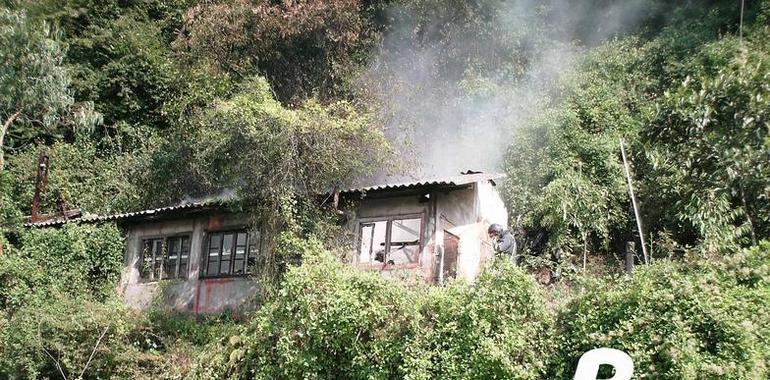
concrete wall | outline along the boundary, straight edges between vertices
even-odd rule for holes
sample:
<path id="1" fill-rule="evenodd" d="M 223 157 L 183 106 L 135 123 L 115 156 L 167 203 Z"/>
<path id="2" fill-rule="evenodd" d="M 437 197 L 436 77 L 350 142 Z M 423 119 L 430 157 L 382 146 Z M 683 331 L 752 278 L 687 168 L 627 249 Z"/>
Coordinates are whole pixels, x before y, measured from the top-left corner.
<path id="1" fill-rule="evenodd" d="M 422 193 L 400 194 L 380 194 L 376 197 L 365 197 L 348 225 L 356 237 L 351 263 L 362 269 L 381 272 L 383 276 L 404 279 L 411 281 L 433 283 L 443 280 L 440 267 L 445 231 L 458 237 L 457 277 L 472 283 L 483 269 L 485 263 L 491 256 L 491 245 L 485 232 L 490 223 L 507 224 L 507 212 L 497 189 L 488 182 L 479 182 L 466 187 Z M 125 257 L 126 266 L 121 279 L 121 289 L 128 305 L 138 309 L 146 309 L 152 306 L 196 313 L 217 313 L 227 310 L 245 310 L 255 308 L 259 288 L 255 282 L 244 276 L 202 278 L 201 273 L 209 232 L 237 229 L 247 225 L 246 217 L 229 214 L 208 214 L 210 215 L 182 216 L 175 220 L 138 222 L 126 226 L 127 234 Z M 419 215 L 422 219 L 421 237 L 422 243 L 418 262 L 413 264 L 368 264 L 358 262 L 359 222 L 403 215 Z M 140 278 L 139 264 L 143 240 L 149 238 L 186 234 L 191 237 L 188 275 L 185 279 L 150 281 Z"/>
<path id="2" fill-rule="evenodd" d="M 136 223 L 126 226 L 127 234 L 124 271 L 121 280 L 121 289 L 128 306 L 143 310 L 152 306 L 196 313 L 217 313 L 227 310 L 242 310 L 254 308 L 256 304 L 256 295 L 259 289 L 256 283 L 245 276 L 238 276 L 215 278 L 201 278 L 202 265 L 209 232 L 241 228 L 246 226 L 246 219 L 239 216 L 220 214 L 216 215 L 188 216 L 173 220 Z M 143 239 L 180 234 L 190 234 L 189 270 L 186 278 L 151 281 L 141 278 L 139 268 Z"/>
<path id="3" fill-rule="evenodd" d="M 505 228 L 507 228 L 508 220 L 508 212 L 503 200 L 495 185 L 493 185 L 489 182 L 478 182 L 477 187 L 479 213 L 480 221 L 488 225 L 494 223 L 500 224 Z"/>
<path id="4" fill-rule="evenodd" d="M 495 186 L 486 181 L 449 190 L 440 190 L 429 193 L 428 201 L 423 197 L 424 193 L 406 196 L 395 196 L 389 197 L 385 194 L 378 194 L 377 198 L 364 198 L 361 202 L 355 217 L 350 220 L 349 227 L 356 237 L 352 263 L 363 269 L 380 271 L 385 277 L 421 277 L 423 281 L 430 283 L 443 281 L 441 262 L 444 250 L 444 235 L 446 231 L 458 237 L 457 277 L 472 283 L 483 268 L 485 263 L 492 255 L 492 247 L 486 232 L 490 223 L 498 223 L 507 226 L 507 211 Z M 356 261 L 360 242 L 359 225 L 362 221 L 371 221 L 381 217 L 417 213 L 425 215 L 424 224 L 423 247 L 418 268 L 395 267 L 386 265 L 365 265 Z M 410 269 L 420 275 L 403 273 Z"/>
<path id="5" fill-rule="evenodd" d="M 476 184 L 469 187 L 437 194 L 437 210 L 440 223 L 437 229 L 436 236 L 437 247 L 436 254 L 439 263 L 443 256 L 444 248 L 443 244 L 445 230 L 460 238 L 458 247 L 457 266 L 457 277 L 471 281 L 475 278 L 476 268 L 478 264 L 478 236 L 473 231 L 469 231 L 466 227 L 475 223 L 477 218 Z M 447 279 L 440 277 L 439 282 Z"/>
<path id="6" fill-rule="evenodd" d="M 355 217 L 350 220 L 348 227 L 355 236 L 355 242 L 351 263 L 361 269 L 381 272 L 386 277 L 394 277 L 404 279 L 408 281 L 417 281 L 432 282 L 435 275 L 434 270 L 434 252 L 435 210 L 434 201 L 430 198 L 424 198 L 421 193 L 386 197 L 365 197 L 357 208 Z M 419 261 L 415 264 L 401 264 L 391 265 L 363 263 L 359 262 L 358 251 L 360 243 L 360 231 L 359 227 L 361 222 L 377 220 L 382 217 L 392 217 L 401 215 L 420 215 L 422 219 L 421 238 L 423 243 L 419 256 Z"/>

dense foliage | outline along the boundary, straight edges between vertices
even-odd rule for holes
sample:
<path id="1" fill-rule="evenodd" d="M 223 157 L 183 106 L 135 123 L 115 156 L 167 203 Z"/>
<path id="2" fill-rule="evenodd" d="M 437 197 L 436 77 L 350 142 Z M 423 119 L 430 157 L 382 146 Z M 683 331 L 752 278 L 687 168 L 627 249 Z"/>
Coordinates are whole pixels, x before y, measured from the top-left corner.
<path id="1" fill-rule="evenodd" d="M 289 271 L 275 301 L 264 306 L 241 333 L 224 340 L 216 347 L 221 353 L 199 370 L 199 375 L 208 378 L 369 378 L 380 379 L 397 378 L 420 379 L 447 378 L 509 378 L 536 379 L 545 369 L 551 319 L 546 310 L 541 290 L 524 272 L 506 262 L 500 262 L 473 287 L 458 281 L 445 288 L 409 288 L 400 283 L 384 279 L 375 273 L 366 273 L 344 266 L 327 253 L 310 259 Z"/>
<path id="2" fill-rule="evenodd" d="M 770 318 L 764 310 L 770 305 L 769 268 L 767 264 L 770 245 L 765 243 L 750 251 L 745 251 L 721 263 L 703 262 L 688 266 L 663 263 L 642 269 L 632 277 L 626 277 L 610 283 L 597 282 L 588 286 L 585 292 L 574 299 L 559 313 L 556 345 L 560 351 L 553 359 L 550 375 L 556 378 L 567 378 L 573 373 L 578 359 L 584 352 L 596 347 L 609 347 L 623 350 L 633 358 L 637 374 L 645 374 L 650 378 L 680 379 L 689 378 L 758 379 L 768 377 L 770 354 L 766 343 L 770 333 Z"/>
<path id="3" fill-rule="evenodd" d="M 6 0 L 0 9 L 0 378 L 122 378 L 571 378 L 579 354 L 600 344 L 625 350 L 635 359 L 638 375 L 653 378 L 765 378 L 770 364 L 768 257 L 770 230 L 770 44 L 770 1 L 746 1 L 744 10 L 733 0 L 672 1 L 320 0 L 280 1 L 255 0 Z M 464 170 L 488 157 L 510 178 L 501 186 L 516 236 L 533 255 L 525 259 L 527 269 L 550 268 L 573 290 L 544 292 L 525 272 L 502 263 L 486 271 L 474 286 L 456 282 L 440 288 L 415 287 L 342 266 L 326 251 L 347 242 L 332 223 L 337 215 L 318 208 L 316 196 L 368 176 L 431 163 Z M 93 213 L 109 213 L 177 203 L 188 198 L 234 195 L 277 234 L 270 236 L 270 280 L 265 307 L 235 323 L 225 315 L 204 322 L 162 313 L 138 314 L 124 307 L 117 288 L 122 264 L 123 235 L 115 226 L 71 226 L 58 230 L 25 230 L 21 225 L 30 213 L 39 154 L 49 156 L 47 187 L 43 193 L 42 213 L 56 216 L 62 205 Z M 626 241 L 638 241 L 619 145 L 625 140 L 649 249 L 656 263 L 632 276 L 591 279 L 578 262 L 615 262 Z"/>
<path id="4" fill-rule="evenodd" d="M 638 239 L 630 206 L 620 152 L 620 140 L 625 138 L 648 243 L 657 256 L 671 255 L 672 249 L 711 253 L 748 246 L 767 236 L 767 205 L 768 174 L 764 163 L 770 155 L 766 141 L 768 130 L 770 51 L 767 44 L 767 27 L 762 22 L 745 32 L 743 39 L 719 34 L 728 25 L 717 9 L 704 10 L 700 17 L 692 17 L 699 12 L 685 7 L 672 14 L 672 22 L 652 37 L 628 37 L 612 40 L 587 52 L 578 69 L 570 74 L 556 96 L 559 101 L 532 124 L 516 131 L 515 139 L 520 142 L 508 150 L 505 167 L 511 179 L 507 189 L 508 206 L 527 231 L 547 230 L 550 234 L 549 246 L 574 252 L 611 252 L 620 250 L 624 241 Z"/>
<path id="5" fill-rule="evenodd" d="M 562 307 L 550 308 L 533 278 L 506 262 L 498 262 L 471 287 L 459 281 L 442 288 L 407 288 L 401 283 L 344 266 L 328 256 L 317 256 L 290 270 L 276 299 L 261 309 L 237 334 L 223 338 L 210 349 L 220 354 L 202 359 L 196 373 L 203 378 L 400 378 L 419 379 L 448 378 L 457 379 L 494 378 L 537 379 L 541 378 L 572 379 L 578 357 L 594 347 L 610 347 L 624 350 L 633 358 L 637 376 L 668 379 L 709 378 L 764 379 L 770 354 L 765 343 L 770 333 L 765 308 L 770 306 L 770 286 L 767 262 L 770 246 L 766 242 L 759 247 L 739 253 L 725 262 L 659 263 L 641 270 L 632 277 L 599 279 L 583 283 L 583 292 Z"/>
<path id="6" fill-rule="evenodd" d="M 764 378 L 770 353 L 765 343 L 770 336 L 765 310 L 770 304 L 770 283 L 767 263 L 770 245 L 766 242 L 721 261 L 696 258 L 687 262 L 660 262 L 638 271 L 634 276 L 581 281 L 581 292 L 562 306 L 550 304 L 541 288 L 530 275 L 506 261 L 494 262 L 472 286 L 458 280 L 443 287 L 418 287 L 343 265 L 312 238 L 295 247 L 306 260 L 288 271 L 278 291 L 261 309 L 238 324 L 224 316 L 201 321 L 162 312 L 139 314 L 126 308 L 114 287 L 121 265 L 122 237 L 114 226 L 100 226 L 70 226 L 60 230 L 29 231 L 15 248 L 0 256 L 0 374 L 7 378 L 71 378 L 83 371 L 85 378 L 411 378 L 471 378 L 571 379 L 577 359 L 585 351 L 598 346 L 622 349 L 634 358 L 637 375 L 658 378 Z"/>
<path id="7" fill-rule="evenodd" d="M 192 367 L 191 360 L 205 344 L 234 329 L 232 321 L 225 317 L 198 322 L 188 317 L 155 312 L 143 315 L 129 309 L 118 294 L 117 283 L 122 271 L 123 236 L 115 226 L 70 226 L 59 230 L 33 230 L 20 235 L 20 242 L 0 256 L 0 377 L 7 379 L 24 379 L 47 378 L 51 379 L 158 378 L 182 378 Z"/>
<path id="8" fill-rule="evenodd" d="M 55 374 L 55 364 L 48 356 L 55 356 L 66 373 L 83 369 L 101 331 L 109 326 L 117 340 L 126 333 L 120 314 L 125 308 L 116 296 L 115 285 L 120 275 L 122 256 L 122 235 L 115 227 L 71 226 L 64 229 L 31 231 L 23 235 L 18 249 L 7 251 L 0 257 L 0 308 L 3 312 L 0 328 L 0 374 L 7 378 L 31 378 Z M 109 367 L 109 359 L 99 365 Z M 116 318 L 109 317 L 113 312 Z"/>

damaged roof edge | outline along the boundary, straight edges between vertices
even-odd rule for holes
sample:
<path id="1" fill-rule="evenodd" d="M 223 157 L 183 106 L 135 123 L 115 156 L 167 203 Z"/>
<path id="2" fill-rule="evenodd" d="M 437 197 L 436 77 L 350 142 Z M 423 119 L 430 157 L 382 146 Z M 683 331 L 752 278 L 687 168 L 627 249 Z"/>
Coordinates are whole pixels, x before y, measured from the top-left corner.
<path id="1" fill-rule="evenodd" d="M 391 190 L 412 188 L 430 186 L 460 186 L 483 181 L 489 181 L 495 184 L 495 180 L 503 179 L 507 175 L 500 173 L 473 173 L 471 174 L 464 174 L 453 176 L 439 178 L 422 180 L 411 182 L 377 185 L 340 190 L 340 194 L 349 193 L 366 192 L 384 190 Z"/>
<path id="2" fill-rule="evenodd" d="M 205 201 L 201 202 L 192 202 L 179 205 L 144 210 L 133 212 L 103 215 L 86 214 L 80 217 L 67 219 L 61 217 L 42 221 L 25 223 L 23 226 L 28 228 L 41 227 L 50 227 L 59 226 L 70 223 L 95 223 L 133 219 L 136 218 L 147 217 L 181 211 L 203 209 L 209 207 L 220 206 L 224 203 L 220 201 Z"/>
<path id="3" fill-rule="evenodd" d="M 181 211 L 190 211 L 214 207 L 223 206 L 228 201 L 218 200 L 208 200 L 206 201 L 185 203 L 178 205 L 144 210 L 133 212 L 104 215 L 85 214 L 79 217 L 66 219 L 62 217 L 41 221 L 25 223 L 23 226 L 27 228 L 55 227 L 71 223 L 95 223 L 128 220 L 161 215 Z M 465 174 L 440 178 L 422 180 L 413 182 L 388 184 L 370 186 L 341 190 L 340 194 L 366 192 L 386 190 L 396 190 L 429 186 L 462 186 L 478 182 L 488 181 L 495 185 L 495 180 L 506 178 L 506 174 L 498 173 L 484 173 L 470 172 Z"/>

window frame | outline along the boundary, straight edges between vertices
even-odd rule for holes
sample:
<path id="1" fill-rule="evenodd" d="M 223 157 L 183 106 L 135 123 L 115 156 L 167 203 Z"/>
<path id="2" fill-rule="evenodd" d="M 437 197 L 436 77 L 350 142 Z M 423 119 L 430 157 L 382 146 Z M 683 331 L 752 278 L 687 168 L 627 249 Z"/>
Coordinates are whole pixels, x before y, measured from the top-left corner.
<path id="1" fill-rule="evenodd" d="M 399 214 L 360 218 L 358 221 L 357 231 L 355 264 L 376 267 L 400 268 L 409 267 L 415 267 L 420 265 L 419 261 L 415 263 L 388 264 L 388 258 L 391 253 L 392 227 L 393 221 L 411 219 L 419 219 L 420 225 L 418 251 L 421 253 L 425 246 L 425 231 L 426 227 L 425 212 L 417 213 Z M 371 224 L 378 222 L 386 222 L 385 242 L 383 262 L 379 263 L 371 258 L 366 262 L 361 262 L 361 247 L 363 236 L 363 229 L 365 224 Z"/>
<path id="2" fill-rule="evenodd" d="M 166 251 L 164 256 L 166 260 L 169 260 L 170 254 L 170 247 L 169 240 L 180 239 L 179 250 L 176 254 L 177 255 L 175 269 L 175 273 L 174 277 L 164 277 L 163 270 L 161 273 L 161 279 L 164 280 L 185 279 L 189 278 L 190 264 L 192 253 L 192 234 L 176 234 L 172 235 L 165 236 L 164 246 Z M 180 271 L 182 267 L 181 263 L 182 259 L 182 255 L 183 239 L 187 237 L 187 242 L 188 246 L 187 251 L 186 265 L 184 277 L 180 276 Z"/>
<path id="3" fill-rule="evenodd" d="M 220 278 L 243 277 L 249 276 L 251 273 L 249 264 L 251 259 L 255 262 L 257 257 L 251 257 L 256 252 L 251 252 L 252 244 L 252 234 L 256 232 L 246 227 L 237 227 L 227 229 L 206 231 L 204 249 L 201 253 L 201 269 L 199 272 L 199 278 L 204 279 Z M 208 275 L 211 249 L 211 239 L 213 235 L 221 235 L 219 246 L 217 265 L 219 268 L 216 274 Z M 233 234 L 234 238 L 228 272 L 223 274 L 221 269 L 225 235 Z M 244 245 L 245 249 L 243 261 L 244 261 L 243 273 L 234 273 L 236 259 L 235 254 L 238 246 L 237 236 L 242 233 L 247 237 Z M 259 233 L 259 240 L 256 254 L 258 255 L 262 247 L 262 236 L 261 231 L 257 229 L 256 233 Z"/>
<path id="4" fill-rule="evenodd" d="M 165 235 L 150 235 L 141 237 L 138 261 L 139 278 L 144 282 L 156 282 L 166 280 L 185 280 L 189 278 L 190 268 L 190 259 L 192 255 L 192 231 Z M 181 268 L 181 245 L 180 250 L 177 254 L 175 273 L 175 277 L 167 277 L 165 270 L 166 263 L 169 256 L 169 239 L 181 239 L 187 237 L 189 246 L 187 254 L 187 260 L 185 274 L 182 278 L 178 275 Z M 145 259 L 145 247 L 149 241 L 161 241 L 161 261 L 159 265 L 159 274 L 155 270 L 158 261 L 157 252 L 153 249 L 153 257 L 151 261 L 149 274 L 143 270 Z"/>

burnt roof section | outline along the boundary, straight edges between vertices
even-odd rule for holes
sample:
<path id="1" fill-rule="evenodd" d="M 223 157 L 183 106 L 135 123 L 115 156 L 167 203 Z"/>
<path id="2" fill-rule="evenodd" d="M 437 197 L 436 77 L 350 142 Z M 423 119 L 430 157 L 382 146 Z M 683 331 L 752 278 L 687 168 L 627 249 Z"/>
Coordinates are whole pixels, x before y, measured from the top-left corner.
<path id="1" fill-rule="evenodd" d="M 61 226 L 68 223 L 95 223 L 117 221 L 125 221 L 144 218 L 148 218 L 163 216 L 180 212 L 203 210 L 210 208 L 221 206 L 223 202 L 215 201 L 205 201 L 201 202 L 193 202 L 172 206 L 144 210 L 133 212 L 106 215 L 86 214 L 76 218 L 66 219 L 62 217 L 36 222 L 25 223 L 23 227 L 52 227 Z"/>
<path id="2" fill-rule="evenodd" d="M 501 173 L 483 173 L 469 171 L 460 175 L 445 177 L 420 180 L 412 182 L 396 183 L 376 185 L 341 190 L 340 193 L 363 193 L 375 191 L 392 190 L 398 190 L 434 186 L 444 186 L 449 187 L 462 186 L 478 182 L 489 181 L 494 185 L 495 181 L 506 177 L 506 175 Z"/>

